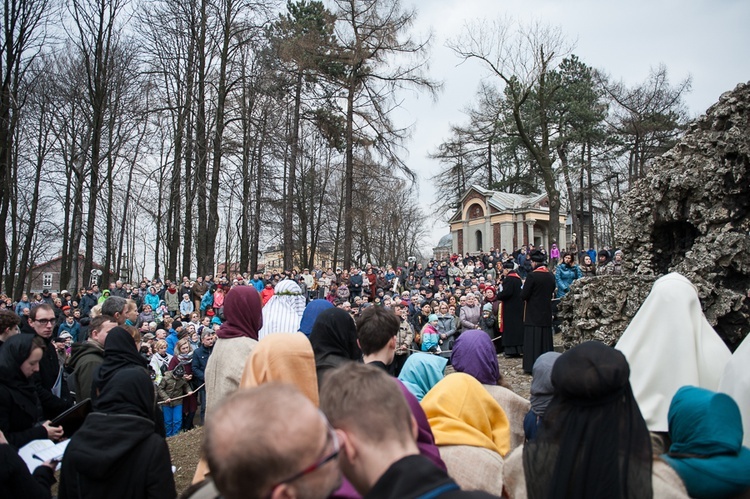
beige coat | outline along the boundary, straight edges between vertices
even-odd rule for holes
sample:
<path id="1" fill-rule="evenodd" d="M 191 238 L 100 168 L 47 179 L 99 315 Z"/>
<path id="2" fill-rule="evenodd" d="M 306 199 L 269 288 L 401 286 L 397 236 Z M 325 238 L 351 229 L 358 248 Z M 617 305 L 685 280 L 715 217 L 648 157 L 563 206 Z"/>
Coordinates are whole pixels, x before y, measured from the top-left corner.
<path id="1" fill-rule="evenodd" d="M 486 448 L 463 445 L 451 445 L 449 446 L 439 446 L 440 456 L 446 465 L 449 476 L 454 479 L 463 490 L 480 490 L 498 496 L 502 493 L 503 485 L 503 470 L 504 464 L 502 456 L 498 453 Z"/>
<path id="2" fill-rule="evenodd" d="M 530 402 L 512 391 L 501 386 L 483 385 L 492 396 L 504 410 L 510 423 L 511 451 L 524 443 L 525 439 L 524 426 L 523 427 L 524 419 L 530 408 Z"/>
<path id="3" fill-rule="evenodd" d="M 653 497 L 657 499 L 689 499 L 687 491 L 680 477 L 668 464 L 660 459 L 655 459 L 652 468 L 652 477 Z M 514 450 L 506 459 L 503 474 L 503 480 L 506 497 L 513 499 L 527 499 L 527 494 L 525 477 L 523 465 L 523 445 Z"/>
<path id="4" fill-rule="evenodd" d="M 235 391 L 239 386 L 246 360 L 259 341 L 246 337 L 238 338 L 218 338 L 215 344 L 205 370 L 206 408 L 207 413 L 227 396 Z"/>

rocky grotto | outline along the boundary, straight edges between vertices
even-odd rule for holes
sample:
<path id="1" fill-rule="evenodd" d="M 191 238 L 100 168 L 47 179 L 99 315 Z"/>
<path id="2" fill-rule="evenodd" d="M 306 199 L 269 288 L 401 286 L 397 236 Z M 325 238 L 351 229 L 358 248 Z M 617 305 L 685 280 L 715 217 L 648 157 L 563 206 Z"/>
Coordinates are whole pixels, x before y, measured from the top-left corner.
<path id="1" fill-rule="evenodd" d="M 559 314 L 562 321 L 563 344 L 567 348 L 582 341 L 597 339 L 613 346 L 648 294 L 654 281 L 660 276 L 670 272 L 678 272 L 686 276 L 697 286 L 706 318 L 733 351 L 750 329 L 750 83 L 739 85 L 732 91 L 726 93 L 702 116 L 692 123 L 679 143 L 655 162 L 648 173 L 625 196 L 618 212 L 617 240 L 625 255 L 624 275 L 585 278 L 574 283 L 570 292 L 560 303 Z"/>

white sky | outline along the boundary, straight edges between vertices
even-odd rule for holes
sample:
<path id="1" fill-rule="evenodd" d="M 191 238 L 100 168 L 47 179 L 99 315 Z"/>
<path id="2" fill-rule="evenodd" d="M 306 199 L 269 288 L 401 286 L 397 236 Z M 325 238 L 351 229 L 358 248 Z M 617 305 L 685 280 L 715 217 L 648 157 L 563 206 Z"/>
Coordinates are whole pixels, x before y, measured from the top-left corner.
<path id="1" fill-rule="evenodd" d="M 472 103 L 480 81 L 487 73 L 477 62 L 462 63 L 444 43 L 460 33 L 465 23 L 481 17 L 491 20 L 509 15 L 522 21 L 536 20 L 560 26 L 568 39 L 575 43 L 574 52 L 583 62 L 631 85 L 644 81 L 650 69 L 664 63 L 669 71 L 670 83 L 674 84 L 692 75 L 692 90 L 685 99 L 694 117 L 702 114 L 721 94 L 750 79 L 750 0 L 632 0 L 625 2 L 585 0 L 419 0 L 411 2 L 404 0 L 404 5 L 416 5 L 418 17 L 414 28 L 416 32 L 433 33 L 430 76 L 443 82 L 444 87 L 435 103 L 427 96 L 404 95 L 403 109 L 396 119 L 402 124 L 414 123 L 413 135 L 406 148 L 411 152 L 406 163 L 419 174 L 420 201 L 425 213 L 432 213 L 431 204 L 436 193 L 428 180 L 440 167 L 438 161 L 427 158 L 449 134 L 449 124 L 463 124 L 467 120 L 462 110 Z M 429 219 L 430 235 L 423 249 L 425 256 L 431 255 L 431 249 L 449 230 L 446 221 Z"/>

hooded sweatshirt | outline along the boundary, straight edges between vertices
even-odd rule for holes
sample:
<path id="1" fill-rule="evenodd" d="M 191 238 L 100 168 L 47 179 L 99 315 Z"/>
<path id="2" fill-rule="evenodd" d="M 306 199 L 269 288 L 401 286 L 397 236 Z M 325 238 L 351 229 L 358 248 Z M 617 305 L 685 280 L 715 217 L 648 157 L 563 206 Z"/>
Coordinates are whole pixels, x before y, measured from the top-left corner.
<path id="1" fill-rule="evenodd" d="M 96 412 L 89 414 L 80 430 L 72 437 L 64 456 L 60 481 L 59 498 L 114 498 L 175 497 L 176 493 L 168 448 L 165 440 L 155 433 L 152 417 L 154 390 L 149 376 L 141 369 L 130 368 L 119 371 L 102 393 L 95 408 Z"/>
<path id="2" fill-rule="evenodd" d="M 66 365 L 67 372 L 73 374 L 75 381 L 75 386 L 71 387 L 75 392 L 75 401 L 78 403 L 87 398 L 91 397 L 91 390 L 94 373 L 98 367 L 102 364 L 104 356 L 104 349 L 98 342 L 92 341 L 87 341 L 82 343 L 75 343 L 71 349 L 71 356 Z"/>

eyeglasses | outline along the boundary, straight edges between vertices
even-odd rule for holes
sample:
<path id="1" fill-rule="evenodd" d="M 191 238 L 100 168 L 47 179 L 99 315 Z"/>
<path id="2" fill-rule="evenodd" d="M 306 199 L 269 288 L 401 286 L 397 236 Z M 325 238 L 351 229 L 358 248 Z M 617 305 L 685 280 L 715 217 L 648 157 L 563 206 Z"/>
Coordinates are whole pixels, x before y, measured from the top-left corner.
<path id="1" fill-rule="evenodd" d="M 45 318 L 41 319 L 35 319 L 35 322 L 37 322 L 41 324 L 47 326 L 45 325 L 51 324 L 55 322 L 55 320 L 54 318 L 48 319 Z"/>
<path id="2" fill-rule="evenodd" d="M 328 447 L 328 442 L 333 442 L 333 451 L 316 462 L 301 471 L 286 479 L 278 482 L 270 488 L 269 498 L 275 489 L 282 484 L 291 482 L 296 480 L 319 469 L 328 463 L 334 460 L 339 456 L 340 450 L 340 444 L 336 432 L 331 426 L 324 414 L 320 412 L 321 416 L 325 422 L 327 427 L 328 436 L 324 450 Z"/>

